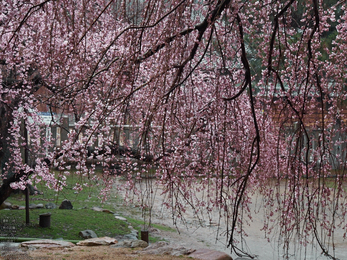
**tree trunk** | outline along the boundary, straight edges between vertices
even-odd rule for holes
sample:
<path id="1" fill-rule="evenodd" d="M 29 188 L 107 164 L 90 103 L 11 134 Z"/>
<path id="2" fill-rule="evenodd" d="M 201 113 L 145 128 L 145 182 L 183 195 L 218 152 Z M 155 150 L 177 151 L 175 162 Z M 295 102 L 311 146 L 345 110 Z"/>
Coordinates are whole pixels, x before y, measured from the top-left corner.
<path id="1" fill-rule="evenodd" d="M 10 186 L 11 182 L 13 182 L 15 177 L 14 174 L 7 174 L 7 176 L 4 176 L 4 172 L 5 166 L 8 161 L 10 157 L 9 144 L 10 141 L 8 139 L 10 136 L 8 130 L 10 127 L 10 123 L 13 119 L 11 109 L 5 104 L 0 104 L 0 166 L 2 183 L 0 187 L 0 205 L 9 197 L 13 190 Z"/>
<path id="2" fill-rule="evenodd" d="M 3 180 L 3 182 L 0 188 L 0 205 L 10 196 L 13 190 L 10 186 L 11 180 L 9 179 L 5 180 Z"/>

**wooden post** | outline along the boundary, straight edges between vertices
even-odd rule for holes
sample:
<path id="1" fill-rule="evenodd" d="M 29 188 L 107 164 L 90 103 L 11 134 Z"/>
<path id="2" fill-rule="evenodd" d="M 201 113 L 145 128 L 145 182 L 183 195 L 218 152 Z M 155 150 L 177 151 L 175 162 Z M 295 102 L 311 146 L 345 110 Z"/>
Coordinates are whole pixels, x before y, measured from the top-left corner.
<path id="1" fill-rule="evenodd" d="M 141 230 L 141 240 L 145 241 L 145 242 L 149 243 L 149 234 L 148 230 Z"/>

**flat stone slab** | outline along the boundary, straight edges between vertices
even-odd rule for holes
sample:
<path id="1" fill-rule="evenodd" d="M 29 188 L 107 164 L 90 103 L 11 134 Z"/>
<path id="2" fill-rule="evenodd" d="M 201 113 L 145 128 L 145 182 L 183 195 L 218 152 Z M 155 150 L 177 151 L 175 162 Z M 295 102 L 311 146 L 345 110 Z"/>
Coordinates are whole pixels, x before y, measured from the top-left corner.
<path id="1" fill-rule="evenodd" d="M 81 241 L 76 244 L 79 246 L 97 246 L 106 245 L 115 244 L 119 242 L 116 239 L 108 237 L 101 237 L 99 238 L 92 238 Z"/>
<path id="2" fill-rule="evenodd" d="M 109 246 L 111 247 L 118 248 L 120 247 L 125 248 L 146 248 L 148 245 L 148 243 L 142 240 L 124 240 L 114 245 Z"/>
<path id="3" fill-rule="evenodd" d="M 69 248 L 75 246 L 73 243 L 61 240 L 42 239 L 40 240 L 37 240 L 22 242 L 21 245 L 23 247 L 45 248 Z"/>
<path id="4" fill-rule="evenodd" d="M 160 241 L 153 244 L 151 244 L 147 247 L 141 250 L 136 252 L 137 253 L 141 254 L 154 255 L 171 255 L 176 256 L 185 255 L 189 255 L 196 250 L 188 248 L 182 247 L 178 247 L 169 245 L 169 243 L 164 241 Z"/>
<path id="5" fill-rule="evenodd" d="M 131 242 L 131 248 L 146 248 L 148 245 L 148 243 L 142 240 L 135 240 Z"/>
<path id="6" fill-rule="evenodd" d="M 193 253 L 189 254 L 189 257 L 191 257 L 195 259 L 206 260 L 233 260 L 230 256 L 225 253 L 209 249 L 206 249 L 202 248 L 194 251 Z"/>

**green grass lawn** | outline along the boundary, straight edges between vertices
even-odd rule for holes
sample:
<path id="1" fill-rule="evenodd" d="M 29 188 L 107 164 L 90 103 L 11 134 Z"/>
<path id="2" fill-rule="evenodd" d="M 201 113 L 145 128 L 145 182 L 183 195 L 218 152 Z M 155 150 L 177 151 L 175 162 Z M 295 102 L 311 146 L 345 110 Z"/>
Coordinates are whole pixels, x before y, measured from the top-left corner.
<path id="1" fill-rule="evenodd" d="M 41 204 L 45 205 L 50 202 L 55 203 L 58 207 L 64 199 L 70 200 L 73 206 L 73 210 L 61 209 L 29 209 L 30 224 L 26 225 L 26 215 L 25 210 L 0 210 L 0 236 L 9 237 L 9 240 L 14 237 L 33 238 L 42 238 L 72 240 L 79 240 L 83 239 L 79 235 L 80 231 L 88 229 L 92 230 L 100 237 L 106 236 L 113 237 L 130 233 L 129 223 L 140 232 L 144 225 L 142 220 L 127 217 L 128 223 L 124 221 L 116 219 L 112 213 L 93 211 L 91 207 L 98 207 L 109 210 L 120 215 L 124 211 L 126 206 L 116 206 L 122 204 L 119 198 L 110 195 L 107 201 L 103 203 L 99 195 L 103 185 L 98 186 L 96 181 L 90 181 L 85 178 L 72 174 L 68 176 L 66 181 L 67 185 L 62 191 L 57 192 L 46 187 L 42 184 L 37 185 L 38 190 L 43 193 L 29 196 L 29 204 Z M 25 206 L 25 195 L 20 191 L 18 194 L 14 194 L 6 200 L 13 205 Z M 39 215 L 44 213 L 51 213 L 49 228 L 43 228 L 39 226 Z M 86 182 L 90 186 L 78 192 L 73 188 L 76 182 L 81 183 Z M 151 226 L 163 230 L 175 231 L 165 226 L 155 225 Z M 149 238 L 150 242 L 155 242 L 161 239 L 150 236 Z"/>
<path id="2" fill-rule="evenodd" d="M 45 238 L 54 239 L 79 240 L 83 239 L 79 236 L 79 232 L 83 230 L 90 229 L 94 231 L 99 237 L 106 236 L 113 237 L 117 235 L 124 235 L 130 233 L 127 222 L 115 219 L 113 214 L 102 212 L 97 212 L 90 209 L 74 209 L 70 210 L 54 209 L 32 209 L 30 212 L 30 225 L 25 224 L 26 217 L 25 210 L 1 210 L 0 220 L 6 221 L 7 226 L 14 227 L 13 231 L 9 230 L 8 234 L 12 237 Z M 47 212 L 51 213 L 51 224 L 49 228 L 43 228 L 39 226 L 39 215 Z"/>

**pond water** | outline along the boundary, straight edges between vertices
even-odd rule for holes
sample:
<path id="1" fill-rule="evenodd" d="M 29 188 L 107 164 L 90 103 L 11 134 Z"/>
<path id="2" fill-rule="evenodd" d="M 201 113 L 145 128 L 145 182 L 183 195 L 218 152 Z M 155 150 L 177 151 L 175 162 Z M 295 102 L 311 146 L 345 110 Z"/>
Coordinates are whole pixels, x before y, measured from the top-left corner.
<path id="1" fill-rule="evenodd" d="M 159 235 L 171 243 L 177 245 L 194 248 L 206 247 L 227 253 L 232 256 L 234 260 L 249 259 L 251 258 L 239 257 L 228 248 L 225 233 L 227 226 L 223 221 L 219 221 L 219 212 L 216 211 L 212 212 L 212 222 L 208 222 L 195 217 L 192 210 L 187 210 L 184 215 L 184 220 L 178 218 L 174 223 L 171 210 L 163 206 L 163 202 L 167 200 L 163 194 L 162 196 L 160 187 L 155 187 L 158 189 L 153 200 L 152 218 L 151 219 L 152 223 L 156 223 L 166 225 L 174 228 L 178 228 L 180 234 L 173 232 L 161 232 Z M 299 245 L 293 242 L 289 243 L 289 249 L 288 258 L 283 258 L 283 244 L 279 243 L 278 233 L 269 236 L 270 243 L 261 230 L 263 223 L 263 212 L 258 208 L 257 201 L 261 200 L 260 195 L 252 197 L 252 206 L 251 210 L 253 219 L 245 229 L 248 236 L 244 238 L 245 243 L 239 244 L 239 248 L 241 248 L 259 260 L 276 260 L 281 259 L 300 260 L 305 259 L 309 260 L 324 259 L 332 259 L 327 256 L 323 255 L 322 251 L 316 242 L 311 243 L 305 247 Z M 347 241 L 343 239 L 343 231 L 338 229 L 335 232 L 335 253 L 331 245 L 327 244 L 329 252 L 337 259 L 343 260 L 347 258 Z"/>

